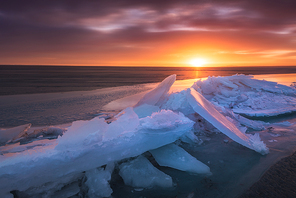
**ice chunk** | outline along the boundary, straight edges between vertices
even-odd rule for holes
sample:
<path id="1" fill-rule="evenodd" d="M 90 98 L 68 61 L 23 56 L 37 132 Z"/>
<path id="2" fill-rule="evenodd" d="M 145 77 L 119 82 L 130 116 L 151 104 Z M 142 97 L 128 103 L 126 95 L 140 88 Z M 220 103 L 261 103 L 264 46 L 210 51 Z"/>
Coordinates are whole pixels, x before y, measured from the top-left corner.
<path id="1" fill-rule="evenodd" d="M 158 164 L 161 166 L 165 166 L 170 167 L 175 169 L 192 173 L 200 174 L 204 174 L 211 175 L 210 168 L 206 165 L 199 161 L 188 153 L 182 148 L 174 144 L 170 144 L 154 150 L 149 151 L 153 156 Z"/>
<path id="2" fill-rule="evenodd" d="M 292 96 L 296 96 L 296 94 L 295 90 L 288 86 L 282 85 L 275 82 L 267 81 L 263 80 L 251 79 L 241 79 L 241 83 L 257 90 L 261 90 L 270 92 L 275 93 L 283 94 Z"/>
<path id="3" fill-rule="evenodd" d="M 108 169 L 106 170 L 103 168 L 99 168 L 101 169 L 94 169 L 86 172 L 85 174 L 87 178 L 87 180 L 85 183 L 88 187 L 89 188 L 88 193 L 88 197 L 92 198 L 101 197 L 110 197 L 113 191 L 110 186 L 109 183 L 109 182 L 111 179 L 111 175 L 113 171 L 113 169 L 109 170 Z"/>
<path id="4" fill-rule="evenodd" d="M 22 144 L 25 143 L 42 139 L 55 139 L 62 135 L 68 129 L 64 128 L 51 126 L 47 127 L 41 128 L 40 129 L 28 128 L 28 129 L 24 131 L 16 137 L 9 141 L 11 143 L 21 142 Z"/>
<path id="5" fill-rule="evenodd" d="M 7 129 L 0 129 L 0 145 L 3 144 L 4 144 L 9 141 L 13 141 L 19 139 L 22 135 L 26 133 L 31 126 L 31 124 L 27 124 L 23 125 Z"/>
<path id="6" fill-rule="evenodd" d="M 257 121 L 248 119 L 238 114 L 235 114 L 235 113 L 231 111 L 230 113 L 232 117 L 236 120 L 241 124 L 246 126 L 255 130 L 263 130 L 267 129 L 264 127 L 270 123 L 266 123 L 262 121 Z"/>
<path id="7" fill-rule="evenodd" d="M 89 121 L 75 121 L 65 134 L 56 140 L 52 140 L 51 145 L 37 146 L 19 152 L 0 155 L 0 184 L 0 194 L 7 194 L 13 190 L 26 191 L 29 189 L 38 189 L 38 192 L 45 192 L 51 189 L 59 189 L 65 185 L 80 177 L 82 172 L 91 170 L 106 164 L 128 158 L 137 156 L 152 149 L 155 149 L 175 141 L 188 131 L 192 129 L 194 122 L 187 118 L 182 113 L 178 114 L 171 111 L 164 110 L 154 113 L 150 116 L 139 120 L 139 125 L 135 130 L 131 130 L 137 125 L 125 128 L 116 126 L 113 127 L 118 130 L 114 138 L 108 138 L 105 142 L 102 136 L 108 131 L 110 126 L 115 125 L 121 125 L 120 117 L 125 116 L 136 115 L 131 109 L 125 111 L 125 114 L 118 115 L 117 120 L 108 125 L 103 119 L 95 118 Z M 163 123 L 156 120 L 160 118 L 166 122 Z"/>
<path id="8" fill-rule="evenodd" d="M 185 143 L 192 144 L 199 144 L 199 146 L 202 142 L 202 140 L 198 138 L 195 134 L 193 130 L 189 131 L 182 136 L 180 138 L 181 141 Z"/>
<path id="9" fill-rule="evenodd" d="M 266 154 L 268 153 L 268 149 L 265 144 L 261 141 L 260 140 L 259 136 L 255 138 L 242 132 L 231 122 L 224 116 L 215 109 L 214 105 L 204 98 L 201 94 L 197 92 L 192 88 L 188 90 L 188 92 L 187 99 L 194 110 L 203 117 L 214 126 L 223 133 L 229 137 L 233 140 L 240 144 L 258 152 L 262 154 Z"/>
<path id="10" fill-rule="evenodd" d="M 125 184 L 133 187 L 140 188 L 148 188 L 156 186 L 165 187 L 163 188 L 172 187 L 172 178 L 168 175 L 167 175 L 156 168 L 149 162 L 149 160 L 142 156 L 140 156 L 135 159 L 124 163 L 119 166 L 120 170 L 119 173 L 120 175 L 123 179 Z"/>
<path id="11" fill-rule="evenodd" d="M 279 107 L 281 105 L 276 105 L 277 102 L 275 101 L 271 101 L 269 105 L 272 106 L 279 106 L 277 107 L 279 108 L 271 109 L 260 109 L 256 110 L 252 109 L 234 109 L 232 110 L 236 113 L 245 115 L 253 117 L 264 117 L 275 116 L 279 115 L 284 114 L 295 112 L 296 112 L 296 107 L 288 105 L 288 107 Z"/>
<path id="12" fill-rule="evenodd" d="M 142 105 L 142 104 L 155 105 L 159 102 L 164 99 L 176 79 L 176 75 L 174 74 L 165 79 L 155 88 L 149 92 L 145 95 L 140 100 L 135 106 L 136 107 Z"/>

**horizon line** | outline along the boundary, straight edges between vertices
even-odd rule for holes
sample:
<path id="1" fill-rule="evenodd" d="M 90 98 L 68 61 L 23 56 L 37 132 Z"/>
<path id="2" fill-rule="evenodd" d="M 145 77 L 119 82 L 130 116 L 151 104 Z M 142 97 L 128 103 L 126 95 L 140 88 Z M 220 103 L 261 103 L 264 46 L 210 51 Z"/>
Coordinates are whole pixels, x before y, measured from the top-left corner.
<path id="1" fill-rule="evenodd" d="M 27 64 L 0 64 L 0 66 L 55 66 L 60 67 L 58 66 L 73 67 L 180 67 L 195 68 L 199 68 L 218 67 L 295 67 L 296 65 L 228 65 L 222 66 L 224 65 L 216 66 L 184 66 L 167 66 L 145 65 L 74 65 L 64 64 L 66 65 L 60 64 L 31 64 L 33 65 Z"/>

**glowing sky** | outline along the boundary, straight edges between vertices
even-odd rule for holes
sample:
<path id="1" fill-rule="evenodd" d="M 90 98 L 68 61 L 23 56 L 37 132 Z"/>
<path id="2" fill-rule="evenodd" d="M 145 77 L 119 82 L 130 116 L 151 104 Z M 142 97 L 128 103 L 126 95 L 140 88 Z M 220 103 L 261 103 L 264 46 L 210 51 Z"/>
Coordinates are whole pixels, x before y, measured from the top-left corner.
<path id="1" fill-rule="evenodd" d="M 206 1 L 186 0 L 81 0 L 54 1 L 50 0 L 9 0 L 0 2 L 0 64 L 71 65 L 158 66 L 189 66 L 190 61 L 194 59 L 201 59 L 206 60 L 208 66 L 219 66 L 296 65 L 296 1 L 290 0 L 210 0 Z"/>

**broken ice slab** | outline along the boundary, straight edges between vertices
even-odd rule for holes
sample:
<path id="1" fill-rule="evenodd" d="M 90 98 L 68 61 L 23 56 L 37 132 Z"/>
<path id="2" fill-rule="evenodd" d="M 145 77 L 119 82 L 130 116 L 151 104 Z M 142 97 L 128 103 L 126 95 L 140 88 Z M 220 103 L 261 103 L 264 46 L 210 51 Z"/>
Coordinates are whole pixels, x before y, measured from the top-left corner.
<path id="1" fill-rule="evenodd" d="M 148 188 L 156 186 L 164 187 L 165 188 L 172 187 L 173 185 L 172 178 L 168 175 L 162 172 L 156 168 L 151 164 L 149 160 L 142 156 L 140 156 L 135 159 L 124 163 L 119 166 L 120 170 L 119 173 L 120 175 L 123 179 L 125 184 L 136 188 Z"/>
<path id="2" fill-rule="evenodd" d="M 114 101 L 112 101 L 103 107 L 103 109 L 108 110 L 120 110 L 124 109 L 128 107 L 137 107 L 145 104 L 148 105 L 157 105 L 158 102 L 161 103 L 167 95 L 171 87 L 174 83 L 176 79 L 176 75 L 175 74 L 168 77 L 155 87 L 155 85 L 151 86 L 154 88 L 152 90 L 125 97 Z"/>
<path id="3" fill-rule="evenodd" d="M 175 144 L 170 144 L 156 149 L 148 151 L 152 154 L 156 161 L 160 166 L 164 166 L 173 168 L 178 170 L 185 171 L 190 173 L 201 174 L 211 175 L 210 168 L 206 165 L 195 158 L 188 153 L 182 148 L 178 146 Z"/>
<path id="4" fill-rule="evenodd" d="M 189 103 L 195 111 L 209 122 L 219 130 L 233 140 L 240 144 L 258 152 L 262 154 L 266 154 L 268 153 L 268 149 L 264 143 L 260 140 L 259 135 L 254 135 L 254 136 L 246 134 L 242 132 L 231 122 L 223 115 L 216 110 L 213 104 L 206 99 L 199 93 L 192 88 L 188 89 L 187 98 Z"/>
<path id="5" fill-rule="evenodd" d="M 24 125 L 23 125 L 7 129 L 0 129 L 0 145 L 4 144 L 8 141 L 14 140 L 19 138 L 28 131 L 28 130 L 31 126 L 31 124 L 26 124 Z"/>
<path id="6" fill-rule="evenodd" d="M 142 105 L 142 104 L 155 105 L 159 102 L 162 102 L 167 94 L 171 87 L 174 83 L 176 79 L 176 74 L 173 74 L 165 79 L 155 88 L 142 97 L 139 102 L 134 106 L 136 107 Z"/>
<path id="7" fill-rule="evenodd" d="M 95 118 L 89 121 L 75 121 L 65 134 L 56 140 L 52 140 L 52 144 L 44 146 L 39 146 L 20 152 L 0 155 L 0 194 L 7 195 L 13 190 L 25 191 L 34 188 L 42 190 L 40 191 L 59 190 L 54 188 L 73 182 L 73 178 L 80 177 L 81 172 L 91 170 L 114 161 L 118 161 L 126 158 L 135 157 L 149 150 L 154 149 L 171 143 L 175 141 L 192 128 L 193 122 L 182 114 L 178 114 L 168 110 L 164 110 L 154 113 L 150 116 L 139 120 L 134 120 L 130 127 L 127 127 L 127 132 L 123 127 L 115 126 L 122 124 L 119 118 L 110 124 L 106 124 L 103 119 Z M 131 108 L 121 116 L 131 117 L 135 118 Z M 109 131 L 116 137 L 104 139 L 104 134 Z M 115 133 L 112 133 L 109 128 L 121 129 Z M 134 123 L 139 123 L 139 126 L 133 131 Z M 162 122 L 157 122 L 158 118 L 162 118 Z"/>
<path id="8" fill-rule="evenodd" d="M 88 196 L 89 198 L 104 197 L 110 197 L 113 191 L 110 186 L 108 182 L 112 179 L 111 178 L 112 171 L 106 170 L 104 168 L 100 168 L 98 169 L 96 168 L 92 170 L 86 172 L 85 175 L 87 177 L 87 181 L 84 183 L 87 185 L 88 189 Z"/>

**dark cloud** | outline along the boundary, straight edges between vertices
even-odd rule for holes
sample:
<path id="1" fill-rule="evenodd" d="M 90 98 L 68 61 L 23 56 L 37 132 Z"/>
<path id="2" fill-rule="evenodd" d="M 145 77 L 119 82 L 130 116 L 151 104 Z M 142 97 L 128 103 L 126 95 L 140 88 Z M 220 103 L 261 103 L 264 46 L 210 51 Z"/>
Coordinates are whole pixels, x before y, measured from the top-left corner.
<path id="1" fill-rule="evenodd" d="M 81 53 L 101 54 L 108 55 L 108 53 L 123 54 L 136 52 L 153 52 L 153 48 L 161 49 L 163 53 L 173 51 L 166 46 L 175 47 L 191 43 L 186 41 L 188 37 L 196 41 L 196 45 L 200 43 L 212 45 L 211 40 L 215 40 L 222 45 L 227 41 L 241 43 L 248 40 L 250 47 L 255 46 L 259 41 L 265 47 L 294 49 L 296 26 L 296 1 L 280 0 L 247 0 L 243 1 L 237 0 L 203 0 L 199 1 L 191 0 L 112 0 L 67 0 L 63 1 L 37 0 L 12 0 L 6 1 L 2 0 L 0 4 L 0 57 L 33 56 L 34 54 Z"/>

